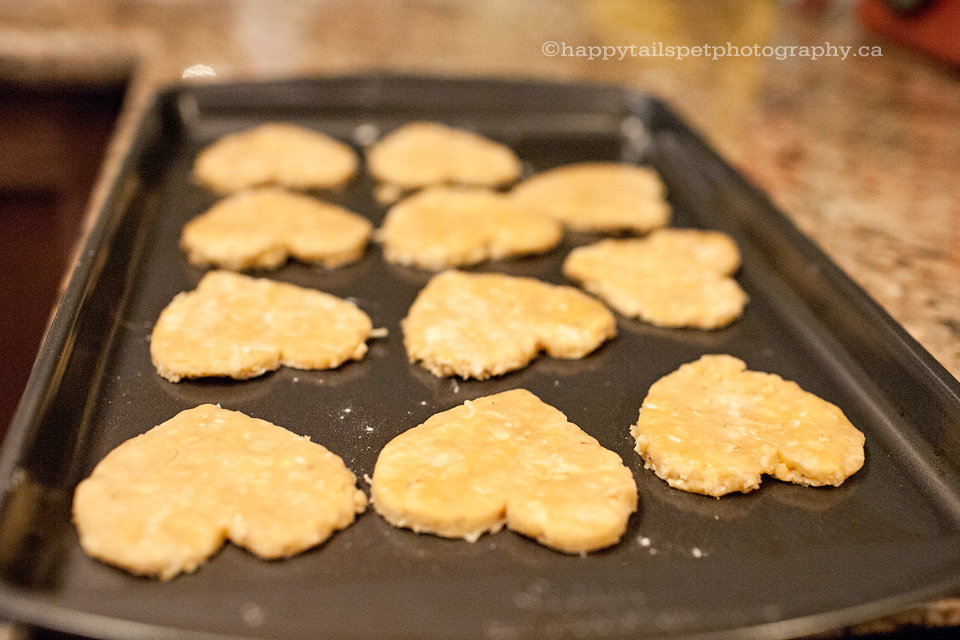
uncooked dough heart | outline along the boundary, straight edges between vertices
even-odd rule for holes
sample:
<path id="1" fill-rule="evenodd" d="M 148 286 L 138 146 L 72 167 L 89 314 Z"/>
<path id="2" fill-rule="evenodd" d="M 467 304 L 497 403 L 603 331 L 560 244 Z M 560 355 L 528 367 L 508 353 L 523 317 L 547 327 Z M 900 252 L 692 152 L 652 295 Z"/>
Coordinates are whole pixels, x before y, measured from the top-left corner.
<path id="1" fill-rule="evenodd" d="M 466 402 L 461 406 L 438 414 L 389 442 L 379 455 L 372 480 L 372 501 L 377 511 L 393 525 L 447 537 L 459 537 L 474 541 L 485 532 L 499 530 L 503 525 L 555 549 L 570 553 L 583 553 L 616 544 L 625 531 L 630 514 L 637 509 L 637 489 L 632 475 L 615 452 L 609 451 L 556 410 L 526 390 L 518 389 Z"/>
<path id="2" fill-rule="evenodd" d="M 606 340 L 616 335 L 616 322 L 612 313 L 598 301 L 572 287 L 557 286 L 529 278 L 519 278 L 496 274 L 477 274 L 449 271 L 436 275 L 420 293 L 402 323 L 404 342 L 410 362 L 420 362 L 436 376 L 458 375 L 464 378 L 485 379 L 526 366 L 542 349 L 555 358 L 579 359 L 596 349 Z"/>
<path id="3" fill-rule="evenodd" d="M 335 531 L 349 525 L 366 507 L 366 495 L 356 487 L 356 478 L 338 456 L 321 446 L 270 423 L 212 405 L 203 405 L 184 411 L 151 430 L 118 446 L 97 465 L 90 477 L 79 484 L 74 497 L 73 512 L 82 547 L 88 554 L 135 573 L 168 579 L 193 570 L 229 540 L 263 558 L 288 557 L 323 542 Z"/>
<path id="4" fill-rule="evenodd" d="M 550 218 L 531 212 L 502 195 L 478 188 L 450 187 L 431 187 L 404 200 L 390 209 L 377 236 L 383 245 L 385 258 L 390 262 L 436 270 L 448 267 L 474 264 L 486 260 L 548 251 L 557 245 L 562 237 L 562 227 Z"/>
<path id="5" fill-rule="evenodd" d="M 366 340 L 371 336 L 372 324 L 368 316 L 352 303 L 323 292 L 265 279 L 256 279 L 228 271 L 214 271 L 205 275 L 195 291 L 178 294 L 161 313 L 151 336 L 151 357 L 159 374 L 170 381 L 209 376 L 227 376 L 239 379 L 255 377 L 283 365 L 303 369 L 324 369 L 335 368 L 350 359 L 360 360 L 367 351 Z"/>
<path id="6" fill-rule="evenodd" d="M 242 192 L 220 200 L 204 213 L 188 222 L 181 233 L 181 246 L 187 251 L 189 260 L 198 265 L 214 264 L 228 269 L 275 268 L 290 257 L 333 268 L 361 258 L 373 226 L 365 218 L 343 208 L 303 195 L 276 188 L 261 188 Z"/>
<path id="7" fill-rule="evenodd" d="M 740 266 L 740 253 L 732 238 L 721 232 L 686 229 L 663 229 L 641 239 L 607 240 L 573 250 L 564 262 L 563 269 L 566 276 L 582 283 L 585 289 L 595 294 L 620 313 L 664 327 L 691 327 L 710 329 L 725 326 L 741 315 L 749 297 L 731 276 Z"/>
<path id="8" fill-rule="evenodd" d="M 402 126 L 387 135 L 370 149 L 367 160 L 369 169 L 376 179 L 403 189 L 411 189 L 440 184 L 455 184 L 485 186 L 496 186 L 512 182 L 520 176 L 522 169 L 519 159 L 510 148 L 475 133 L 434 122 L 412 122 Z"/>
<path id="9" fill-rule="evenodd" d="M 671 218 L 671 209 L 664 197 L 665 188 L 657 173 L 650 168 L 611 162 L 588 162 L 561 166 L 535 175 L 518 184 L 510 193 L 510 197 L 519 204 L 555 219 L 570 229 L 606 232 L 625 231 L 644 233 L 665 226 Z"/>
<path id="10" fill-rule="evenodd" d="M 201 183 L 221 194 L 266 185 L 279 185 L 295 189 L 328 188 L 340 187 L 352 178 L 358 167 L 358 157 L 351 147 L 322 133 L 289 123 L 273 122 L 225 136 L 199 152 L 194 165 L 194 177 Z"/>
<path id="11" fill-rule="evenodd" d="M 838 485 L 862 467 L 864 460 L 864 435 L 853 426 L 838 407 L 773 374 L 748 371 L 744 362 L 729 355 L 707 355 L 662 378 L 652 385 L 642 405 L 638 422 L 631 429 L 647 467 L 676 488 L 718 497 L 736 491 L 747 492 L 758 488 L 763 474 L 803 485 Z"/>

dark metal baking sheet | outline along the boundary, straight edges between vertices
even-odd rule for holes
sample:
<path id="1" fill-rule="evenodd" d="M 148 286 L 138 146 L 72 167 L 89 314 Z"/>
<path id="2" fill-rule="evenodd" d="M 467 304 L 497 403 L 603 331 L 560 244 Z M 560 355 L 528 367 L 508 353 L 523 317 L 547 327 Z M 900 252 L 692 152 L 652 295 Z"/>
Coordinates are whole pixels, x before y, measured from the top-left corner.
<path id="1" fill-rule="evenodd" d="M 757 192 L 660 103 L 646 95 L 618 88 L 538 83 L 377 76 L 174 88 L 160 95 L 148 113 L 69 284 L 6 442 L 0 468 L 5 490 L 0 518 L 0 608 L 6 615 L 37 625 L 103 638 L 534 638 L 704 637 L 779 638 L 828 629 L 887 613 L 960 587 L 960 394 L 957 382 Z M 429 273 L 385 264 L 375 245 L 359 263 L 332 271 L 291 263 L 270 276 L 354 299 L 390 336 L 374 342 L 365 360 L 322 373 L 283 369 L 251 381 L 165 382 L 151 367 L 147 341 L 156 316 L 175 294 L 195 287 L 204 270 L 188 265 L 177 245 L 181 226 L 215 200 L 188 178 L 195 152 L 222 134 L 277 119 L 296 121 L 348 141 L 416 119 L 433 119 L 479 131 L 514 147 L 530 172 L 576 161 L 605 160 L 650 163 L 665 176 L 676 225 L 724 230 L 735 237 L 745 257 L 739 280 L 752 298 L 743 319 L 720 331 L 664 330 L 619 317 L 620 336 L 580 362 L 541 358 L 524 370 L 485 382 L 438 379 L 406 361 L 398 323 Z M 623 457 L 637 478 L 641 502 L 620 545 L 585 557 L 558 554 L 506 530 L 471 544 L 393 529 L 371 510 L 322 546 L 288 561 L 264 562 L 229 544 L 196 572 L 167 583 L 134 577 L 83 555 L 69 517 L 72 490 L 110 449 L 187 408 L 208 401 L 280 424 L 334 450 L 360 476 L 371 472 L 378 452 L 393 436 L 465 400 L 517 387 L 528 388 Z M 767 480 L 759 491 L 718 500 L 673 490 L 643 467 L 627 431 L 650 384 L 683 363 L 717 351 L 742 357 L 752 369 L 777 373 L 837 404 L 866 435 L 866 466 L 840 488 L 810 489 Z M 570 248 L 596 238 L 577 233 L 543 257 L 487 263 L 475 268 L 562 282 L 560 263 Z M 380 222 L 385 211 L 372 197 L 370 177 L 363 173 L 347 190 L 324 196 Z"/>

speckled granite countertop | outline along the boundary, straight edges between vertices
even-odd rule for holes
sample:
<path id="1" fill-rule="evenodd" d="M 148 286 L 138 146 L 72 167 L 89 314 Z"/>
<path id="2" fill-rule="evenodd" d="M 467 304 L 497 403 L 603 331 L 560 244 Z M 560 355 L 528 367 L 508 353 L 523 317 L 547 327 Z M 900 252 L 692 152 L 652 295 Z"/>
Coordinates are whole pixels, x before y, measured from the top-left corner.
<path id="1" fill-rule="evenodd" d="M 413 73 L 595 81 L 641 87 L 664 97 L 733 163 L 771 195 L 781 208 L 957 377 L 960 368 L 960 76 L 863 31 L 848 1 L 810 0 L 778 4 L 770 0 L 714 0 L 689 4 L 662 0 L 575 0 L 523 3 L 504 0 L 482 3 L 465 0 L 326 0 L 322 1 L 190 0 L 37 0 L 0 4 L 0 81 L 117 83 L 131 80 L 127 102 L 89 211 L 96 211 L 149 97 L 158 86 L 179 81 L 187 67 L 208 65 L 219 79 L 247 79 L 387 70 Z M 828 43 L 853 47 L 847 58 L 755 55 L 673 58 L 614 53 L 615 60 L 578 56 L 576 47 L 682 46 L 761 47 L 816 46 Z M 960 624 L 960 600 L 949 599 L 859 627 L 857 631 L 883 631 L 905 623 L 933 625 Z M 561 51 L 552 57 L 547 43 L 557 43 Z"/>

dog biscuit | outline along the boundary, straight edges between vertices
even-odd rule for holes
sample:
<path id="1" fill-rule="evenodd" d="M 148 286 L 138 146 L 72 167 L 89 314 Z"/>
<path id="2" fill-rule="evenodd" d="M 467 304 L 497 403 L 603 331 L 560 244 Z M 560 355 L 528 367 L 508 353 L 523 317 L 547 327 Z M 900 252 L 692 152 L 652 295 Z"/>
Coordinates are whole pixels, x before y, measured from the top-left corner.
<path id="1" fill-rule="evenodd" d="M 672 212 L 664 197 L 665 187 L 653 169 L 611 162 L 596 162 L 566 165 L 534 175 L 517 185 L 509 194 L 518 204 L 554 218 L 570 229 L 584 231 L 626 231 L 644 233 L 667 225 Z"/>
<path id="2" fill-rule="evenodd" d="M 283 365 L 303 369 L 331 369 L 351 359 L 360 360 L 367 351 L 366 340 L 371 336 L 372 324 L 369 317 L 352 303 L 322 292 L 264 279 L 257 279 L 227 271 L 212 271 L 203 277 L 196 290 L 177 295 L 160 315 L 152 333 L 150 348 L 153 362 L 160 375 L 173 382 L 186 378 L 225 376 L 240 379 L 255 377 Z"/>
<path id="3" fill-rule="evenodd" d="M 731 276 L 740 265 L 739 251 L 731 238 L 724 233 L 683 229 L 663 229 L 641 239 L 607 240 L 571 251 L 564 263 L 563 269 L 566 276 L 581 283 L 584 288 L 602 299 L 618 312 L 662 327 L 690 327 L 709 329 L 725 326 L 741 316 L 749 297 Z"/>
<path id="4" fill-rule="evenodd" d="M 84 551 L 92 556 L 136 574 L 170 579 L 180 573 L 193 571 L 228 540 L 265 559 L 286 558 L 324 542 L 335 531 L 347 527 L 366 506 L 366 495 L 356 487 L 356 478 L 340 458 L 323 447 L 271 423 L 207 404 L 186 411 L 117 447 L 98 464 L 91 475 L 77 486 L 73 503 L 73 516 Z"/>
<path id="5" fill-rule="evenodd" d="M 471 274 L 448 270 L 433 277 L 417 297 L 402 324 L 405 345 L 410 362 L 419 362 L 436 376 L 458 375 L 464 378 L 486 379 L 525 366 L 542 350 L 557 358 L 575 359 L 583 357 L 617 334 L 614 315 L 600 303 L 572 287 L 556 286 L 533 279 L 512 277 L 499 274 Z"/>
<path id="6" fill-rule="evenodd" d="M 326 189 L 339 187 L 347 183 L 357 171 L 358 163 L 357 155 L 351 147 L 322 133 L 288 123 L 267 123 L 242 132 L 227 135 L 201 151 L 194 162 L 194 176 L 197 181 L 218 193 L 227 193 L 259 186 L 276 185 L 297 189 Z"/>
<path id="7" fill-rule="evenodd" d="M 745 362 L 728 355 L 707 355 L 662 378 L 651 387 L 642 405 L 638 422 L 630 430 L 646 465 L 675 488 L 716 497 L 733 492 L 749 492 L 759 487 L 763 473 L 785 481 L 811 486 L 838 485 L 862 467 L 864 460 L 864 435 L 853 426 L 838 407 L 773 374 L 746 370 Z"/>
<path id="8" fill-rule="evenodd" d="M 343 208 L 302 195 L 275 188 L 263 188 L 238 193 L 221 200 L 206 212 L 186 224 L 181 235 L 181 245 L 192 263 L 200 265 L 212 264 L 229 269 L 274 268 L 286 261 L 289 256 L 305 262 L 314 262 L 330 268 L 356 261 L 361 257 L 371 233 L 372 225 L 364 218 Z"/>
<path id="9" fill-rule="evenodd" d="M 607 450 L 558 411 L 528 391 L 519 389 L 466 402 L 456 408 L 434 415 L 424 423 L 397 436 L 379 454 L 372 480 L 372 501 L 375 508 L 390 524 L 440 536 L 474 541 L 487 531 L 498 531 L 502 526 L 535 539 L 543 545 L 568 553 L 584 553 L 615 544 L 624 534 L 630 514 L 637 509 L 637 489 L 633 476 L 616 453 Z"/>
<path id="10" fill-rule="evenodd" d="M 371 148 L 368 154 L 368 167 L 377 180 L 396 186 L 403 190 L 410 190 L 432 185 L 453 184 L 494 187 L 514 182 L 521 174 L 521 164 L 515 153 L 507 147 L 475 133 L 434 122 L 413 122 L 394 130 Z"/>
<path id="11" fill-rule="evenodd" d="M 382 242 L 385 258 L 390 262 L 434 270 L 474 264 L 485 260 L 545 252 L 555 247 L 562 238 L 562 227 L 550 218 L 527 212 L 504 196 L 480 189 L 457 187 L 431 187 L 409 197 L 390 209 L 378 234 L 378 239 Z"/>

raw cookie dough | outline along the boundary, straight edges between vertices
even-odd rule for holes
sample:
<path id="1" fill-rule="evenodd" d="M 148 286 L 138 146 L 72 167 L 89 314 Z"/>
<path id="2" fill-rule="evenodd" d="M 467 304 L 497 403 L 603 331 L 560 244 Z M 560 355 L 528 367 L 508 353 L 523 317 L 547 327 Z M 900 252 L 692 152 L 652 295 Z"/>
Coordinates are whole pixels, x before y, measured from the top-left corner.
<path id="1" fill-rule="evenodd" d="M 184 378 L 224 376 L 240 379 L 255 377 L 283 365 L 303 369 L 333 369 L 349 359 L 360 360 L 367 351 L 366 340 L 372 335 L 371 319 L 352 303 L 322 292 L 264 279 L 257 279 L 227 271 L 212 271 L 203 276 L 196 290 L 178 294 L 162 312 L 153 330 L 150 348 L 153 362 L 159 374 L 174 383 Z"/>
<path id="2" fill-rule="evenodd" d="M 662 378 L 651 387 L 642 405 L 638 422 L 630 429 L 646 465 L 675 488 L 716 497 L 738 491 L 746 493 L 759 487 L 762 474 L 804 485 L 838 485 L 862 467 L 864 460 L 864 435 L 852 425 L 839 408 L 777 375 L 746 370 L 745 362 L 728 355 L 707 355 Z"/>
<path id="3" fill-rule="evenodd" d="M 581 283 L 585 289 L 595 294 L 620 313 L 664 327 L 690 327 L 709 329 L 725 326 L 740 316 L 749 297 L 731 276 L 740 266 L 740 254 L 733 240 L 724 233 L 689 229 L 663 229 L 643 239 L 607 240 L 573 250 L 564 262 L 563 270 L 566 276 Z"/>
<path id="4" fill-rule="evenodd" d="M 194 164 L 194 176 L 198 182 L 219 193 L 225 193 L 265 185 L 278 185 L 296 189 L 326 189 L 342 186 L 355 175 L 358 164 L 357 155 L 351 147 L 322 133 L 288 123 L 267 123 L 248 130 L 226 136 L 201 151 Z"/>
<path id="5" fill-rule="evenodd" d="M 504 525 L 551 548 L 570 553 L 584 553 L 616 544 L 624 533 L 630 515 L 637 509 L 637 489 L 632 475 L 617 454 L 606 449 L 557 410 L 528 391 L 519 389 L 466 402 L 460 406 L 433 416 L 424 423 L 394 438 L 379 454 L 372 480 L 372 501 L 377 512 L 395 526 L 473 542 L 484 532 L 499 530 Z"/>
<path id="6" fill-rule="evenodd" d="M 356 487 L 356 477 L 337 456 L 321 446 L 271 423 L 207 404 L 181 412 L 173 418 L 117 447 L 98 464 L 89 478 L 79 484 L 74 495 L 73 514 L 83 549 L 90 555 L 139 575 L 157 576 L 166 581 L 183 572 L 192 572 L 228 540 L 265 559 L 288 557 L 325 541 L 334 531 L 347 527 L 366 506 L 366 495 Z"/>
<path id="7" fill-rule="evenodd" d="M 670 220 L 671 210 L 664 197 L 665 188 L 658 175 L 651 169 L 632 165 L 608 162 L 596 162 L 566 165 L 534 175 L 517 185 L 510 194 L 519 204 L 552 217 L 571 229 L 594 231 L 628 231 L 641 233 L 666 226 Z"/>
<path id="8" fill-rule="evenodd" d="M 343 208 L 302 195 L 275 188 L 262 188 L 238 193 L 218 202 L 209 210 L 187 223 L 182 231 L 181 244 L 191 262 L 200 265 L 213 264 L 228 269 L 275 268 L 290 256 L 303 261 L 319 263 L 326 267 L 335 267 L 358 260 L 362 256 L 373 227 L 368 220 Z"/>
<path id="9" fill-rule="evenodd" d="M 507 147 L 475 133 L 434 122 L 413 122 L 394 130 L 371 148 L 368 154 L 368 166 L 376 179 L 403 190 L 410 190 L 426 186 L 452 183 L 456 184 L 493 187 L 511 183 L 520 176 L 522 167 L 515 153 Z"/>
<path id="10" fill-rule="evenodd" d="M 474 264 L 486 260 L 548 251 L 559 243 L 562 237 L 562 227 L 552 219 L 528 212 L 505 196 L 481 189 L 460 187 L 431 187 L 404 200 L 390 209 L 378 234 L 378 239 L 382 242 L 385 259 L 390 262 L 436 270 L 450 267 Z"/>
<path id="11" fill-rule="evenodd" d="M 448 270 L 433 277 L 417 297 L 402 324 L 405 345 L 410 362 L 419 362 L 436 376 L 458 375 L 464 378 L 486 379 L 525 366 L 542 350 L 557 358 L 577 359 L 587 355 L 617 333 L 614 315 L 600 303 L 572 287 L 556 286 L 533 279 L 512 277 L 499 274 L 472 274 Z"/>

